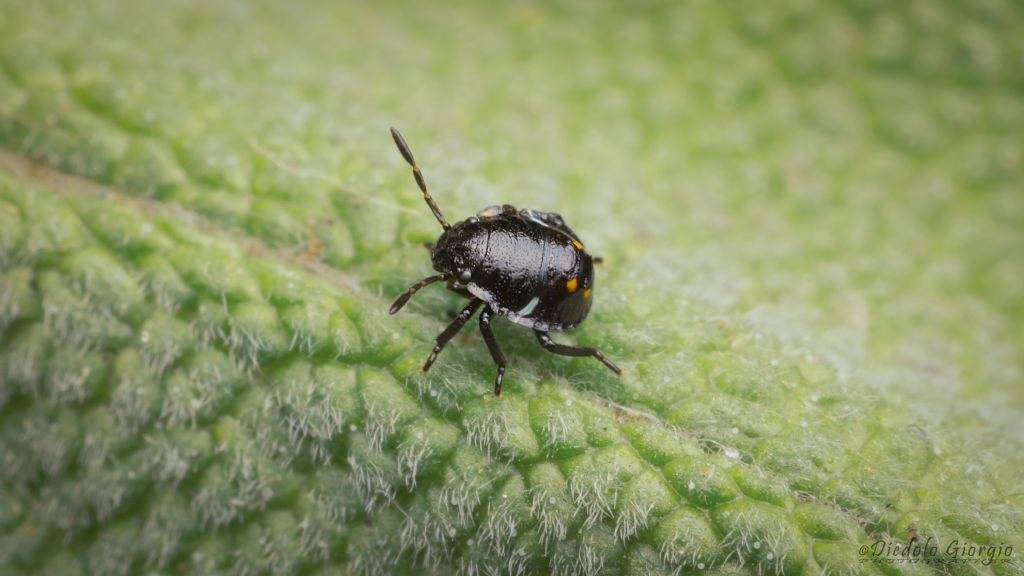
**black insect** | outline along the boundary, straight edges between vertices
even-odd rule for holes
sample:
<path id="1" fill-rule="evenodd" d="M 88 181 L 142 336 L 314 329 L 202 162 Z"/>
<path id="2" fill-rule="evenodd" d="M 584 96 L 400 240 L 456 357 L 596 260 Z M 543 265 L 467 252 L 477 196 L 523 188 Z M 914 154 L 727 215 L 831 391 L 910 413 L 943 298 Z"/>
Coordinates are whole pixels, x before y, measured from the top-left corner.
<path id="1" fill-rule="evenodd" d="M 433 267 L 439 274 L 421 280 L 398 297 L 390 309 L 391 314 L 397 314 L 418 290 L 434 282 L 446 281 L 449 289 L 469 299 L 469 303 L 436 339 L 436 345 L 421 370 L 428 371 L 441 351 L 481 306 L 485 305 L 479 317 L 480 331 L 498 369 L 493 394 L 500 396 L 506 362 L 489 324 L 493 315 L 502 316 L 517 324 L 532 328 L 541 346 L 555 354 L 578 357 L 593 356 L 616 374 L 622 371 L 598 350 L 591 347 L 558 344 L 550 338 L 548 332 L 572 329 L 583 322 L 591 308 L 594 283 L 594 263 L 601 260 L 588 254 L 578 236 L 569 228 L 558 214 L 525 209 L 519 210 L 510 205 L 492 206 L 453 226 L 447 222 L 431 196 L 410 149 L 399 132 L 392 127 L 392 136 L 403 157 L 412 167 L 414 176 L 427 204 L 444 230 L 436 242 L 430 246 Z"/>

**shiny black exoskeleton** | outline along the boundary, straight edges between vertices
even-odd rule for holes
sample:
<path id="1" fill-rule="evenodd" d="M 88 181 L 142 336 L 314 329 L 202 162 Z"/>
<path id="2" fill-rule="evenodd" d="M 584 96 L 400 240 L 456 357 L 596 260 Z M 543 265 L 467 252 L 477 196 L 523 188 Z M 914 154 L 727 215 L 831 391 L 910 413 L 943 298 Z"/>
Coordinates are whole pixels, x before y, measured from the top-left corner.
<path id="1" fill-rule="evenodd" d="M 618 375 L 622 371 L 595 348 L 558 344 L 551 340 L 548 331 L 563 331 L 576 327 L 585 320 L 592 302 L 595 258 L 587 253 L 581 241 L 558 214 L 515 208 L 509 205 L 490 207 L 453 226 L 447 222 L 428 191 L 423 177 L 408 146 L 399 132 L 392 127 L 392 136 L 403 157 L 412 167 L 414 176 L 427 204 L 445 231 L 431 247 L 432 266 L 439 274 L 421 280 L 398 297 L 390 309 L 391 314 L 397 313 L 419 289 L 437 281 L 446 281 L 449 289 L 470 299 L 469 303 L 436 339 L 436 343 L 422 370 L 428 371 L 440 352 L 481 306 L 485 305 L 479 319 L 481 333 L 498 368 L 494 389 L 495 396 L 500 396 L 506 362 L 490 327 L 492 315 L 504 316 L 513 322 L 533 329 L 540 344 L 552 353 L 568 356 L 593 356 Z"/>

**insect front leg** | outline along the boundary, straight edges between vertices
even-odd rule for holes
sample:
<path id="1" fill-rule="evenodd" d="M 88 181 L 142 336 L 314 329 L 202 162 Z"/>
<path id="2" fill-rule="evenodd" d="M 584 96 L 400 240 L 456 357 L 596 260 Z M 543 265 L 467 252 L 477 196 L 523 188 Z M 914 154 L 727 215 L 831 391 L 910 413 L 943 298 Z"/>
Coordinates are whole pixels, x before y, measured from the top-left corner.
<path id="1" fill-rule="evenodd" d="M 390 308 L 389 313 L 393 315 L 400 311 L 417 291 L 430 284 L 435 282 L 448 279 L 448 276 L 444 274 L 438 274 L 424 279 L 411 286 L 402 294 L 397 298 Z"/>

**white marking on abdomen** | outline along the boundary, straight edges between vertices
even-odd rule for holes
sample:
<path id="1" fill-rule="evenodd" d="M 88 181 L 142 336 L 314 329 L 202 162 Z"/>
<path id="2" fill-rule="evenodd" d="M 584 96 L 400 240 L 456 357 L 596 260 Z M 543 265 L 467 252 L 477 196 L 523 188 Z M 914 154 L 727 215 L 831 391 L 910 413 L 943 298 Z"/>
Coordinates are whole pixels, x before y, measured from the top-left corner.
<path id="1" fill-rule="evenodd" d="M 516 312 L 517 315 L 524 316 L 529 315 L 535 308 L 539 302 L 539 297 L 535 296 L 524 307 Z"/>

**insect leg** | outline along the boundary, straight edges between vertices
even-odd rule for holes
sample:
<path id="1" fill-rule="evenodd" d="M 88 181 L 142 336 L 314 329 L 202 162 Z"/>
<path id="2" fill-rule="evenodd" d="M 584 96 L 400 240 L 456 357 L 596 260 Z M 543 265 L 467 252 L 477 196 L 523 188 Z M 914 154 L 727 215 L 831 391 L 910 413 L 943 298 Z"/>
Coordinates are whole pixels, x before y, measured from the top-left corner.
<path id="1" fill-rule="evenodd" d="M 465 324 L 476 311 L 482 303 L 481 299 L 474 298 L 459 314 L 453 321 L 436 339 L 436 343 L 432 352 L 421 369 L 424 372 L 428 371 L 444 347 L 462 328 Z"/>
<path id="2" fill-rule="evenodd" d="M 411 286 L 395 300 L 388 312 L 393 315 L 400 311 L 417 291 L 430 284 L 435 282 L 447 279 L 447 275 L 439 274 L 424 279 Z"/>
<path id="3" fill-rule="evenodd" d="M 590 347 L 559 344 L 551 340 L 547 332 L 538 330 L 534 330 L 536 336 L 541 346 L 552 353 L 565 356 L 578 357 L 592 356 L 600 361 L 608 368 L 616 374 L 621 376 L 621 369 L 616 366 L 613 362 L 597 349 Z"/>
<path id="4" fill-rule="evenodd" d="M 412 167 L 415 180 L 422 192 L 425 200 L 437 220 L 445 230 L 450 229 L 450 225 L 446 220 L 435 202 L 428 191 L 424 178 L 419 168 L 409 147 L 400 133 L 392 126 L 391 133 L 394 141 L 401 154 L 408 164 Z"/>
<path id="5" fill-rule="evenodd" d="M 490 327 L 491 311 L 485 308 L 481 313 L 479 319 L 480 331 L 491 355 L 498 368 L 495 381 L 494 392 L 496 397 L 501 395 L 503 377 L 506 369 L 506 362 L 505 357 L 500 348 Z"/>

